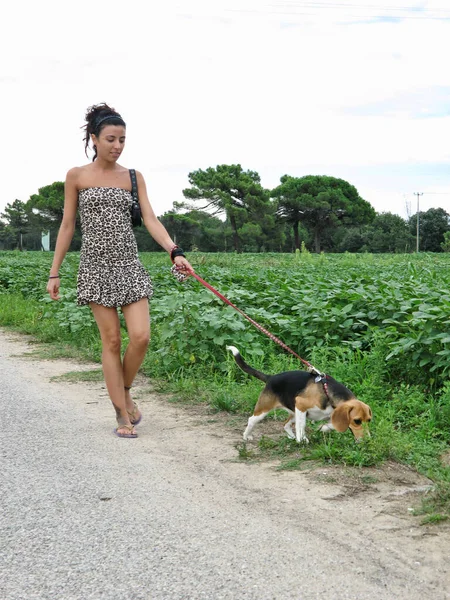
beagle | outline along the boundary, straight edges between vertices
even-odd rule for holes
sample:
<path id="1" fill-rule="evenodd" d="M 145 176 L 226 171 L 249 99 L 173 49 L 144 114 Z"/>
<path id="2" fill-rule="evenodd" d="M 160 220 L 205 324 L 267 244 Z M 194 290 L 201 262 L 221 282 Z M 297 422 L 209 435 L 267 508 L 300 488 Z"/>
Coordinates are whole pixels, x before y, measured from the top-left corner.
<path id="1" fill-rule="evenodd" d="M 266 383 L 265 387 L 260 395 L 252 415 L 249 419 L 243 437 L 245 441 L 252 439 L 251 433 L 254 426 L 263 419 L 271 411 L 277 408 L 285 409 L 291 416 L 283 427 L 289 438 L 295 439 L 299 442 L 309 443 L 305 433 L 306 419 L 317 421 L 327 419 L 327 423 L 321 426 L 320 430 L 324 432 L 332 430 L 343 432 L 350 428 L 356 440 L 360 440 L 364 434 L 363 423 L 371 422 L 372 412 L 369 406 L 358 400 L 350 390 L 330 376 L 318 377 L 311 373 L 304 371 L 293 371 L 272 375 L 267 375 L 254 369 L 245 362 L 236 347 L 232 346 L 225 347 L 231 351 L 237 364 L 242 370 Z M 292 424 L 295 419 L 296 436 L 292 430 Z"/>

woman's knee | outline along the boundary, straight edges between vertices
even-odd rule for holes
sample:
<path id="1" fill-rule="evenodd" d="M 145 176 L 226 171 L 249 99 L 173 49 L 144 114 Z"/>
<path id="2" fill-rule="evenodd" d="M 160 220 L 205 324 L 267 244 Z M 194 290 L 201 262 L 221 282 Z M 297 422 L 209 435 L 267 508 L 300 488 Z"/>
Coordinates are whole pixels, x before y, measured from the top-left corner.
<path id="1" fill-rule="evenodd" d="M 102 337 L 103 350 L 112 353 L 120 353 L 121 347 L 121 339 L 120 335 L 110 335 Z"/>
<path id="2" fill-rule="evenodd" d="M 137 348 L 144 349 L 148 347 L 150 340 L 150 332 L 147 330 L 143 330 L 135 332 L 129 334 L 130 344 Z"/>

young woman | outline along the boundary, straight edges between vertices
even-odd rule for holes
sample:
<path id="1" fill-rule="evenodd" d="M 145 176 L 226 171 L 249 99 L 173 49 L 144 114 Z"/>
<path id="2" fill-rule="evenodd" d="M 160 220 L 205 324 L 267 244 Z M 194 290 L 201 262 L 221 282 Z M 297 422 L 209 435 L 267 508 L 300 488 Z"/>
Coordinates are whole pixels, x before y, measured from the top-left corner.
<path id="1" fill-rule="evenodd" d="M 152 295 L 152 284 L 147 272 L 140 262 L 131 223 L 132 185 L 129 170 L 117 163 L 125 145 L 126 125 L 119 113 L 105 103 L 89 107 L 86 115 L 85 134 L 85 152 L 92 140 L 94 152 L 92 163 L 68 171 L 65 183 L 64 215 L 58 235 L 47 288 L 52 299 L 59 299 L 60 280 L 58 272 L 70 245 L 74 232 L 77 208 L 81 217 L 82 240 L 77 288 L 77 304 L 90 306 L 99 329 L 102 342 L 102 364 L 107 389 L 116 412 L 118 426 L 114 431 L 120 437 L 137 438 L 135 427 L 142 418 L 141 412 L 130 396 L 129 390 L 145 356 L 150 336 L 149 300 Z M 194 271 L 180 248 L 175 245 L 164 226 L 157 218 L 148 200 L 144 178 L 136 171 L 139 201 L 143 221 L 150 234 L 170 255 L 177 268 L 184 274 Z M 118 307 L 122 309 L 129 336 L 129 344 L 122 360 Z"/>

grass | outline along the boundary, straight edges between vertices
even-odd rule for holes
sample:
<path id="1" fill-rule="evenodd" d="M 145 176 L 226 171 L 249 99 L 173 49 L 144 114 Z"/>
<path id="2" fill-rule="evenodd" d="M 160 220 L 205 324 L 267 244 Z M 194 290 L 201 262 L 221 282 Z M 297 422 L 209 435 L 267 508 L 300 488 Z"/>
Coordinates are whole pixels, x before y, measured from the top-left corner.
<path id="1" fill-rule="evenodd" d="M 447 521 L 450 517 L 450 482 L 447 477 L 447 473 L 443 473 L 444 479 L 438 480 L 435 485 L 432 491 L 423 497 L 420 508 L 415 509 L 414 514 L 423 516 L 421 523 L 424 524 L 433 524 Z"/>
<path id="2" fill-rule="evenodd" d="M 314 424 L 308 424 L 309 446 L 300 446 L 282 434 L 283 413 L 272 414 L 274 437 L 263 436 L 257 444 L 239 444 L 236 451 L 241 460 L 278 459 L 281 469 L 306 469 L 310 464 L 341 465 L 362 469 L 361 483 L 370 483 L 370 475 L 363 470 L 391 460 L 409 465 L 435 482 L 435 490 L 425 496 L 423 506 L 417 511 L 431 523 L 441 522 L 450 515 L 450 466 L 441 460 L 450 446 L 450 337 L 447 332 L 450 309 L 450 257 L 445 255 L 396 256 L 392 255 L 248 255 L 191 253 L 189 257 L 199 274 L 305 358 L 347 385 L 355 394 L 371 406 L 374 414 L 370 438 L 356 445 L 350 433 L 323 435 Z M 170 277 L 168 260 L 163 253 L 142 255 L 142 261 L 151 273 L 156 291 L 152 304 L 152 343 L 141 370 L 151 380 L 155 390 L 167 394 L 170 402 L 207 405 L 211 413 L 225 413 L 237 419 L 249 416 L 263 384 L 241 373 L 225 345 L 237 345 L 250 364 L 261 371 L 271 373 L 300 368 L 297 362 L 196 282 L 180 285 Z M 45 274 L 53 257 L 50 253 L 0 253 L 0 325 L 32 336 L 42 344 L 29 355 L 45 358 L 71 358 L 99 363 L 102 346 L 89 308 L 75 306 L 75 285 L 78 255 L 69 253 L 62 268 L 63 291 L 60 303 L 52 303 L 45 297 Z M 81 380 L 85 377 L 101 378 L 101 371 L 67 374 L 67 380 Z M 126 330 L 122 327 L 123 344 L 127 342 Z"/>
<path id="3" fill-rule="evenodd" d="M 422 526 L 423 525 L 432 524 L 430 525 L 438 524 L 442 522 L 449 520 L 449 516 L 438 513 L 431 513 L 421 521 Z"/>
<path id="4" fill-rule="evenodd" d="M 73 383 L 84 382 L 102 382 L 104 378 L 102 369 L 93 369 L 86 371 L 73 371 L 67 372 L 61 375 L 51 377 L 51 381 L 65 381 Z"/>
<path id="5" fill-rule="evenodd" d="M 362 475 L 360 479 L 363 484 L 368 484 L 366 485 L 375 484 L 378 482 L 378 478 L 371 475 Z"/>
<path id="6" fill-rule="evenodd" d="M 245 442 L 241 442 L 235 445 L 238 455 L 238 456 L 240 460 L 246 460 L 246 461 L 255 459 L 256 457 L 256 453 L 250 448 L 249 448 Z"/>

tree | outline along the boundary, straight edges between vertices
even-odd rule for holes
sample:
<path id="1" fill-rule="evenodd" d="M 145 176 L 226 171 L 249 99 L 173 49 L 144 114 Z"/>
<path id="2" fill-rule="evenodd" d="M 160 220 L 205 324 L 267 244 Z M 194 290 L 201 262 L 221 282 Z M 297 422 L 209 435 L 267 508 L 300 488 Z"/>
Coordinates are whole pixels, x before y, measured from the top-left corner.
<path id="1" fill-rule="evenodd" d="M 244 171 L 239 163 L 235 165 L 219 165 L 215 168 L 209 168 L 205 170 L 199 170 L 189 173 L 189 182 L 192 187 L 183 190 L 184 197 L 191 199 L 207 201 L 201 210 L 212 210 L 212 215 L 225 214 L 232 226 L 234 249 L 239 252 L 242 248 L 238 233 L 238 221 L 242 224 L 252 216 L 263 210 L 269 204 L 269 197 L 267 191 L 261 186 L 259 174 L 253 171 Z"/>
<path id="2" fill-rule="evenodd" d="M 178 203 L 174 203 L 174 210 L 168 211 L 158 218 L 163 224 L 170 234 L 174 241 L 187 251 L 199 250 L 209 252 L 216 252 L 226 250 L 227 225 L 221 220 L 203 211 L 195 210 L 180 214 L 176 211 L 180 210 Z M 134 232 L 139 250 L 153 252 L 162 251 L 162 248 L 153 239 L 148 233 L 144 226 L 135 229 Z M 227 233 L 229 238 L 230 232 Z"/>
<path id="3" fill-rule="evenodd" d="M 353 227 L 339 232 L 341 233 L 340 238 L 337 243 L 337 250 L 340 252 L 349 252 L 354 253 L 361 252 L 363 248 L 367 250 L 367 246 L 365 244 L 365 237 L 360 228 Z"/>
<path id="4" fill-rule="evenodd" d="M 442 251 L 445 252 L 450 252 L 450 231 L 446 231 L 444 235 L 444 240 L 441 244 Z"/>
<path id="5" fill-rule="evenodd" d="M 419 212 L 419 250 L 430 252 L 442 252 L 441 244 L 444 240 L 445 233 L 450 230 L 450 216 L 443 208 L 432 208 L 425 212 Z M 410 217 L 409 224 L 411 233 L 416 236 L 417 219 L 417 215 Z"/>
<path id="6" fill-rule="evenodd" d="M 192 241 L 192 245 L 204 251 L 214 252 L 225 251 L 227 246 L 227 236 L 229 245 L 231 245 L 231 233 L 230 229 L 224 221 L 204 211 L 196 210 L 192 210 L 186 214 L 197 224 L 198 232 Z"/>
<path id="7" fill-rule="evenodd" d="M 272 191 L 271 196 L 277 199 L 279 217 L 288 221 L 293 224 L 296 248 L 299 248 L 298 226 L 301 221 L 311 231 L 314 237 L 315 252 L 320 252 L 321 246 L 321 239 L 325 231 L 342 224 L 351 225 L 356 224 L 360 225 L 371 222 L 375 216 L 375 211 L 369 203 L 360 197 L 355 187 L 344 180 L 328 176 L 315 176 L 311 175 L 297 178 L 285 174 L 281 179 L 281 185 Z"/>
<path id="8" fill-rule="evenodd" d="M 195 210 L 182 214 L 177 214 L 172 211 L 167 212 L 159 218 L 173 238 L 180 245 L 186 250 L 190 251 L 198 249 L 205 251 L 216 251 L 223 248 L 223 235 L 224 223 L 219 219 L 208 214 L 202 211 Z M 206 232 L 209 227 L 218 231 L 218 237 L 220 240 L 218 249 L 213 243 L 212 248 Z"/>
<path id="9" fill-rule="evenodd" d="M 17 246 L 16 242 L 17 238 L 15 234 L 11 229 L 12 228 L 4 223 L 5 222 L 0 221 L 0 250 L 12 250 Z"/>
<path id="10" fill-rule="evenodd" d="M 38 213 L 43 220 L 49 225 L 56 225 L 58 228 L 61 223 L 63 217 L 64 207 L 64 183 L 58 181 L 38 189 L 38 194 L 31 195 L 27 204 Z"/>
<path id="11" fill-rule="evenodd" d="M 276 213 L 279 218 L 292 225 L 294 238 L 295 249 L 300 249 L 300 242 L 299 229 L 304 213 L 305 204 L 312 201 L 312 198 L 307 196 L 304 189 L 304 183 L 300 178 L 296 178 L 285 175 L 281 177 L 281 185 L 271 191 L 271 197 L 276 199 L 276 203 L 277 209 Z"/>
<path id="12" fill-rule="evenodd" d="M 17 199 L 11 204 L 7 204 L 4 211 L 1 215 L 1 217 L 7 224 L 7 233 L 15 239 L 17 248 L 21 251 L 23 250 L 23 242 L 22 244 L 23 235 L 28 232 L 29 226 L 29 218 L 27 212 L 25 203 Z"/>
<path id="13" fill-rule="evenodd" d="M 36 227 L 40 236 L 42 231 L 50 231 L 51 245 L 54 248 L 58 231 L 61 224 L 64 212 L 64 182 L 56 181 L 49 185 L 39 188 L 38 193 L 31 196 L 27 203 L 27 208 L 31 209 L 34 215 L 33 220 L 33 227 Z M 70 250 L 79 250 L 81 246 L 81 228 L 79 215 L 77 213 L 74 235 L 70 246 Z"/>
<path id="14" fill-rule="evenodd" d="M 377 215 L 371 224 L 364 227 L 354 228 L 348 229 L 339 244 L 339 251 L 357 252 L 366 251 L 377 253 L 401 253 L 410 252 L 414 246 L 414 239 L 410 232 L 408 224 L 401 216 L 392 213 L 386 212 Z"/>
<path id="15" fill-rule="evenodd" d="M 273 251 L 280 251 L 286 239 L 285 227 L 276 216 L 276 205 L 271 201 L 266 204 L 262 205 L 258 211 L 252 212 L 251 216 L 251 220 L 247 220 L 239 230 L 240 238 L 247 247 L 252 247 L 252 251 L 258 252 Z"/>
<path id="16" fill-rule="evenodd" d="M 370 227 L 370 234 L 367 239 L 371 252 L 398 253 L 410 252 L 414 246 L 414 239 L 409 230 L 407 222 L 401 216 L 387 212 L 377 215 Z"/>

